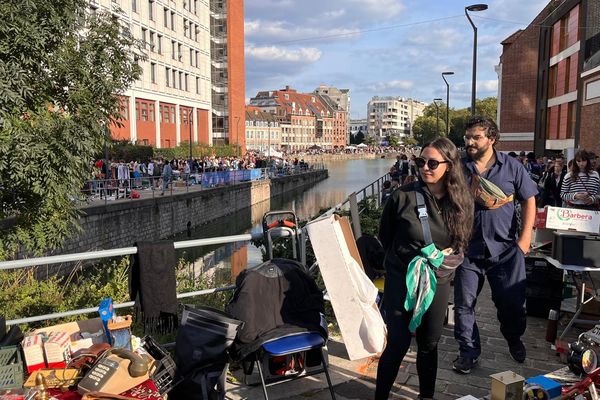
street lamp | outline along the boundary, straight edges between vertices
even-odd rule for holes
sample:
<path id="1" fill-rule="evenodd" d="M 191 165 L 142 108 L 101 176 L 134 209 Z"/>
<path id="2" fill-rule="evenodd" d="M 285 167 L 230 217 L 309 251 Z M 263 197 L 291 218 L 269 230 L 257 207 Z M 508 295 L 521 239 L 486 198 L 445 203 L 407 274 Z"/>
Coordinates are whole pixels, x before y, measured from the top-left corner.
<path id="1" fill-rule="evenodd" d="M 438 101 L 442 101 L 442 99 L 440 98 L 436 98 L 432 100 L 436 108 L 436 137 L 439 137 L 440 133 L 439 124 L 439 106 Z"/>
<path id="2" fill-rule="evenodd" d="M 447 86 L 446 95 L 447 93 L 446 100 L 446 129 L 446 136 L 449 136 L 449 84 L 445 77 L 446 76 L 454 75 L 454 72 L 450 71 L 445 71 L 447 72 L 442 72 L 442 77 Z"/>
<path id="3" fill-rule="evenodd" d="M 270 164 L 271 158 L 270 154 L 271 146 L 271 135 L 270 133 L 271 121 L 268 121 L 268 159 Z"/>
<path id="4" fill-rule="evenodd" d="M 472 27 L 474 32 L 473 49 L 472 81 L 471 100 L 471 115 L 475 115 L 476 88 L 476 74 L 477 52 L 477 28 L 474 24 L 468 12 L 476 12 L 483 11 L 489 8 L 487 4 L 475 4 L 465 7 L 465 14 Z"/>
<path id="5" fill-rule="evenodd" d="M 192 172 L 193 164 L 192 143 L 192 129 L 193 123 L 192 119 L 193 115 L 193 107 L 189 109 L 188 121 L 189 127 L 189 167 L 191 172 Z"/>

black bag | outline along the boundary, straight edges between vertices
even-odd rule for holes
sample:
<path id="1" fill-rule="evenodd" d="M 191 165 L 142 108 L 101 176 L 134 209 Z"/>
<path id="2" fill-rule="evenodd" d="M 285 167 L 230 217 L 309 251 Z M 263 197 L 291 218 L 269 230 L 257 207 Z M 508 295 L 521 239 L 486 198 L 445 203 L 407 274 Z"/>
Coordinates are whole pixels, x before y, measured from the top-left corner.
<path id="1" fill-rule="evenodd" d="M 223 312 L 209 307 L 185 305 L 183 311 L 181 325 L 178 331 L 175 350 L 177 369 L 176 381 L 180 381 L 169 394 L 169 399 L 202 400 L 222 400 L 225 396 L 225 378 L 228 367 L 228 355 L 227 351 L 232 344 L 242 323 Z"/>

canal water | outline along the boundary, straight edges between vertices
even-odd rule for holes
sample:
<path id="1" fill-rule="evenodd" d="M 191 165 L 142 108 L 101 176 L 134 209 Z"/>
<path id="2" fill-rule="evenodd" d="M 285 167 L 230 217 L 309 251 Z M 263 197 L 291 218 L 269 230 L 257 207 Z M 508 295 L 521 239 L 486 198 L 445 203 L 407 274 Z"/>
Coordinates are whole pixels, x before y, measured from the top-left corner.
<path id="1" fill-rule="evenodd" d="M 350 194 L 368 185 L 389 171 L 395 160 L 391 158 L 385 159 L 371 159 L 323 161 L 329 172 L 329 178 L 311 187 L 287 193 L 282 196 L 276 197 L 231 215 L 221 220 L 178 235 L 174 240 L 184 240 L 251 233 L 260 233 L 262 229 L 260 224 L 263 214 L 268 211 L 281 210 L 294 210 L 300 220 L 307 220 L 319 215 L 320 210 L 330 208 L 341 202 Z M 249 243 L 230 244 L 183 250 L 180 255 L 192 263 L 192 274 L 196 276 L 204 273 L 225 275 L 217 281 L 227 280 L 226 276 L 237 275 L 244 267 L 262 263 L 262 250 Z"/>

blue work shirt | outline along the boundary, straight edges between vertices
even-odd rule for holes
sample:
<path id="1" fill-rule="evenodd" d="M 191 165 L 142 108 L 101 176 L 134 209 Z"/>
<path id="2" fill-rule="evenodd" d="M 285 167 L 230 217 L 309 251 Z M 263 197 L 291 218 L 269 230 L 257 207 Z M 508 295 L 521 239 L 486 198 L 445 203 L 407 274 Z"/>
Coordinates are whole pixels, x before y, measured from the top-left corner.
<path id="1" fill-rule="evenodd" d="M 487 209 L 477 203 L 475 205 L 474 227 L 468 251 L 469 258 L 479 258 L 496 257 L 511 247 L 515 242 L 518 236 L 517 228 L 517 221 L 514 202 L 510 202 L 496 209 Z M 494 149 L 496 161 L 482 176 L 496 185 L 508 196 L 514 194 L 515 201 L 522 201 L 538 194 L 537 186 L 531 178 L 524 166 L 515 159 Z M 468 180 L 470 181 L 470 174 L 479 174 L 472 159 L 468 158 L 464 160 Z"/>

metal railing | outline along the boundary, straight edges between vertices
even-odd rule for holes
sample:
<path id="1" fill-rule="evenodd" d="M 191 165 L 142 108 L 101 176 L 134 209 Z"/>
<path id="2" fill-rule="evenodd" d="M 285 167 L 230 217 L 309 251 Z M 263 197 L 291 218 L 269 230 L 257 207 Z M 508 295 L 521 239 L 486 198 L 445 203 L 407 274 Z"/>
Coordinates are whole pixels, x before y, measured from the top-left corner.
<path id="1" fill-rule="evenodd" d="M 137 254 L 137 247 L 126 247 L 114 249 L 32 258 L 0 262 L 0 271 L 5 271 L 23 268 L 62 263 L 125 256 Z M 377 205 L 381 204 L 380 193 L 388 173 L 358 191 L 353 193 L 345 200 L 324 213 L 320 217 L 330 215 L 342 209 L 348 204 L 351 212 L 353 230 L 356 238 L 361 237 L 358 204 L 358 198 L 367 199 L 369 193 L 377 198 Z M 194 248 L 198 247 L 240 242 L 247 242 L 262 238 L 264 234 L 260 233 L 225 236 L 174 242 L 174 249 Z M 7 325 L 15 325 L 55 319 L 84 314 L 97 313 L 98 307 L 91 307 L 68 311 L 15 319 L 5 321 Z M 178 299 L 204 295 L 236 289 L 234 285 L 226 286 L 176 294 Z M 273 237 L 288 237 L 293 234 L 290 230 L 274 228 Z M 135 303 L 131 301 L 113 305 L 116 309 L 132 307 Z M 301 237 L 304 241 L 307 236 L 303 230 Z M 314 270 L 316 263 L 309 269 Z"/>
<path id="2" fill-rule="evenodd" d="M 142 176 L 137 178 L 117 179 L 97 179 L 86 181 L 79 197 L 73 196 L 73 201 L 79 201 L 84 205 L 95 205 L 102 201 L 106 205 L 111 201 L 127 199 L 132 201 L 141 198 L 154 198 L 158 196 L 169 196 L 222 186 L 234 185 L 250 181 L 268 179 L 293 175 L 325 169 L 324 164 L 312 164 L 305 167 L 295 166 L 275 167 L 247 170 L 232 170 L 185 174 L 177 172 L 166 182 L 161 176 Z"/>

